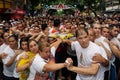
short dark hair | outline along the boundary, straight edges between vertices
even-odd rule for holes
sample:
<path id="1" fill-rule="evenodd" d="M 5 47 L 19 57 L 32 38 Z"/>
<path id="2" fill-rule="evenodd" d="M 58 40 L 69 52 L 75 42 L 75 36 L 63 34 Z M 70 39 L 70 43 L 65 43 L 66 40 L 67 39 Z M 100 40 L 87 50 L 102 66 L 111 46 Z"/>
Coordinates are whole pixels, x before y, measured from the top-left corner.
<path id="1" fill-rule="evenodd" d="M 54 22 L 54 27 L 58 27 L 60 24 L 60 20 L 59 19 L 55 19 Z"/>
<path id="2" fill-rule="evenodd" d="M 46 23 L 42 24 L 41 27 L 42 31 L 43 31 L 48 27 Z"/>
<path id="3" fill-rule="evenodd" d="M 110 24 L 109 27 L 111 31 L 114 27 L 120 28 L 119 27 L 117 24 Z"/>

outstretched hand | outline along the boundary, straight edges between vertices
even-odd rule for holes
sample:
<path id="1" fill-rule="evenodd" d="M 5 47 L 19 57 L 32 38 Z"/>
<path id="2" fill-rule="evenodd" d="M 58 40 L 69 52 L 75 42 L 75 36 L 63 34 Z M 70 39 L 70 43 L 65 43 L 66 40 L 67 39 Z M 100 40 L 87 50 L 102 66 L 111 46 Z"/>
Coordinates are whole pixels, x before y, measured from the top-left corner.
<path id="1" fill-rule="evenodd" d="M 71 66 L 72 68 L 73 64 L 73 60 L 71 58 L 67 58 L 65 61 L 65 67 L 66 65 L 67 69 L 70 69 Z"/>

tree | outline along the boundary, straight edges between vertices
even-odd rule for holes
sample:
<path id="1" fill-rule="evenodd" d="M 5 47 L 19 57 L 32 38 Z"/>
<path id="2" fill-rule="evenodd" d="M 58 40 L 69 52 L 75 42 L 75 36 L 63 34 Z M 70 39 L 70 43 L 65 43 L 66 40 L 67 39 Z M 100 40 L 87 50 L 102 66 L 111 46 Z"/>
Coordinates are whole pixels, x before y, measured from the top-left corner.
<path id="1" fill-rule="evenodd" d="M 85 6 L 87 6 L 87 10 L 88 9 L 94 13 L 95 15 L 96 17 L 97 15 L 96 11 L 98 10 L 99 1 L 102 1 L 100 0 L 81 0 L 81 3 Z"/>

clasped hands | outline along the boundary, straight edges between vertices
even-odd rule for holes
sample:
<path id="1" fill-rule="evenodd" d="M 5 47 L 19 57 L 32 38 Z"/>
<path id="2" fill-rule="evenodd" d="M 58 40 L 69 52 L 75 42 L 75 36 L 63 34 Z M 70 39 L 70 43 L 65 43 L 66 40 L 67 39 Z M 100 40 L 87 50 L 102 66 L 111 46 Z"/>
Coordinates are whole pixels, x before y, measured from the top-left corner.
<path id="1" fill-rule="evenodd" d="M 69 71 L 73 66 L 73 60 L 71 58 L 67 58 L 65 61 L 65 66 Z"/>

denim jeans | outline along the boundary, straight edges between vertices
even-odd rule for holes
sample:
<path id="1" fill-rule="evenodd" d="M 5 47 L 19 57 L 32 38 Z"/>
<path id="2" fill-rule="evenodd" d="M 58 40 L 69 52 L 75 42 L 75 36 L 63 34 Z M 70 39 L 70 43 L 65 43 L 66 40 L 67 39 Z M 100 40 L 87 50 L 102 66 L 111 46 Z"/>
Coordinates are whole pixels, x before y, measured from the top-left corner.
<path id="1" fill-rule="evenodd" d="M 111 64 L 110 73 L 109 77 L 110 79 L 108 80 L 117 80 L 116 71 L 115 65 Z"/>

